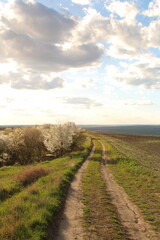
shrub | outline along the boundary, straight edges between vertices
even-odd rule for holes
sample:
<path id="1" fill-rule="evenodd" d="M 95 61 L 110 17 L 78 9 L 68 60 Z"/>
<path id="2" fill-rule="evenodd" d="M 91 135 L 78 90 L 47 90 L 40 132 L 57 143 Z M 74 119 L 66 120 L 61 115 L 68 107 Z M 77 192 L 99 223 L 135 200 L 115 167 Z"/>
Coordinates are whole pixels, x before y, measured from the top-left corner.
<path id="1" fill-rule="evenodd" d="M 24 164 L 32 163 L 32 162 L 36 161 L 40 161 L 43 159 L 45 152 L 45 147 L 43 141 L 43 136 L 41 130 L 35 127 L 28 127 L 26 128 L 20 128 L 13 130 L 13 132 L 7 137 L 11 140 L 10 141 L 8 145 L 8 150 L 7 150 L 10 157 L 10 164 L 18 163 L 23 165 Z"/>
<path id="2" fill-rule="evenodd" d="M 24 139 L 24 145 L 22 149 L 22 151 L 23 159 L 24 163 L 28 163 L 36 161 L 40 161 L 43 159 L 45 152 L 45 147 L 43 141 L 43 136 L 41 130 L 37 128 L 33 127 L 29 127 L 24 129 L 23 137 Z"/>
<path id="3" fill-rule="evenodd" d="M 30 184 L 34 182 L 38 179 L 49 174 L 50 172 L 50 170 L 42 167 L 30 167 L 28 168 L 27 168 L 23 170 L 19 173 L 17 177 L 17 181 L 21 183 L 21 184 L 25 186 L 26 185 Z"/>
<path id="4" fill-rule="evenodd" d="M 83 146 L 83 145 L 86 139 L 86 138 L 81 130 L 77 131 L 77 132 L 73 137 L 73 141 L 71 147 L 72 150 L 77 150 L 78 148 L 78 150 L 84 147 Z"/>

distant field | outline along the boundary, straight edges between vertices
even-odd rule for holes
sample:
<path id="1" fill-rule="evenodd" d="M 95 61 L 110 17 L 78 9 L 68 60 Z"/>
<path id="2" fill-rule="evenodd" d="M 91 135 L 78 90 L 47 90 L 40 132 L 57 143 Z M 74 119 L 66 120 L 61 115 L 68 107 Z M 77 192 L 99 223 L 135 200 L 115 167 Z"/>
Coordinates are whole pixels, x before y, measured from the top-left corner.
<path id="1" fill-rule="evenodd" d="M 122 134 L 129 134 L 146 135 L 160 135 L 160 125 L 133 125 L 119 126 L 95 125 L 78 125 L 82 128 L 87 129 L 92 131 L 103 132 L 113 133 Z"/>
<path id="2" fill-rule="evenodd" d="M 116 148 L 118 152 L 127 157 L 129 157 L 133 159 L 136 159 L 141 165 L 159 172 L 160 174 L 160 136 L 143 136 L 115 134 L 103 134 L 103 135 L 110 144 Z"/>

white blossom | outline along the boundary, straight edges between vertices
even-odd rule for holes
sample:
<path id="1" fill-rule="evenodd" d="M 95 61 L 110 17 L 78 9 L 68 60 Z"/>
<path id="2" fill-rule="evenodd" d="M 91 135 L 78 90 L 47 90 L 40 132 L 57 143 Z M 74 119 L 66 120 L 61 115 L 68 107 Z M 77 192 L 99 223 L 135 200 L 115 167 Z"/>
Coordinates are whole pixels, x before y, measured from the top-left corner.
<path id="1" fill-rule="evenodd" d="M 72 145 L 73 141 L 73 136 L 77 133 L 78 129 L 75 124 L 71 122 L 68 122 L 64 124 L 54 125 L 44 131 L 44 143 L 48 151 L 53 152 L 51 153 L 61 150 L 66 150 Z"/>

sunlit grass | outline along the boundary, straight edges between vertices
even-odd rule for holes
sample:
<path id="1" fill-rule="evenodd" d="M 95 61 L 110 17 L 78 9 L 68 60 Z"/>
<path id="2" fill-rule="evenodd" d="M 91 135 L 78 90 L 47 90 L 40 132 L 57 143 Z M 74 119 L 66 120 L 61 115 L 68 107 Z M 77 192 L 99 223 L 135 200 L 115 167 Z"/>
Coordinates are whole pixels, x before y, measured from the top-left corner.
<path id="1" fill-rule="evenodd" d="M 45 168 L 50 169 L 50 173 L 46 176 L 40 178 L 35 182 L 27 187 L 19 188 L 19 193 L 14 194 L 0 204 L 0 239 L 7 240 L 28 240 L 26 239 L 32 240 L 49 239 L 49 235 L 47 230 L 50 224 L 56 224 L 58 216 L 61 210 L 71 180 L 73 176 L 76 171 L 80 166 L 89 153 L 90 145 L 90 140 L 84 143 L 84 150 L 80 151 L 74 152 L 65 157 L 37 164 L 36 166 L 42 166 Z M 15 167 L 10 167 L 10 173 L 13 169 L 14 174 L 14 178 L 22 169 L 22 167 Z M 10 182 L 10 187 L 12 188 L 12 179 Z M 9 184 L 9 178 L 5 177 L 7 178 Z M 20 168 L 20 171 L 16 170 Z M 17 183 L 14 183 L 15 187 Z"/>

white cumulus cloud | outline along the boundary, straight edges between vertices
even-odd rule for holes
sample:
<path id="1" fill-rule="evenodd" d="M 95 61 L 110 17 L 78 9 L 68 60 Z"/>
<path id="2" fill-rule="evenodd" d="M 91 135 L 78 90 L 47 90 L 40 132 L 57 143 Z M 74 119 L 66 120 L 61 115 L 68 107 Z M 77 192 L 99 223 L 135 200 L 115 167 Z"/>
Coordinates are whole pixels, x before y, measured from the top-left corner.
<path id="1" fill-rule="evenodd" d="M 72 0 L 73 3 L 81 5 L 87 5 L 91 4 L 92 0 Z"/>

